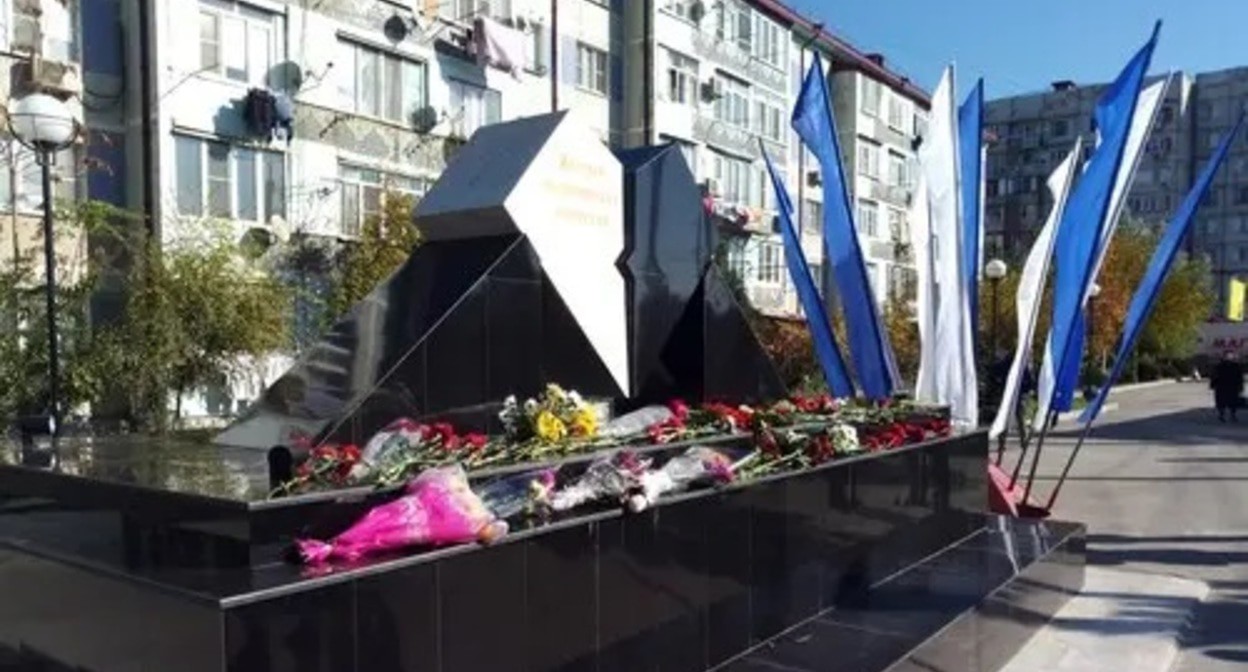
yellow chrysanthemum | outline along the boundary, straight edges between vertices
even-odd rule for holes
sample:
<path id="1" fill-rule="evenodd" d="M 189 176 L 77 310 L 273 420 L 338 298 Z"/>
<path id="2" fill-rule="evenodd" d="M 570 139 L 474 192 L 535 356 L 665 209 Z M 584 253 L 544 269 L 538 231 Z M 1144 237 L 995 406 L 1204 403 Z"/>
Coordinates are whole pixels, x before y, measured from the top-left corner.
<path id="1" fill-rule="evenodd" d="M 539 438 L 545 441 L 550 442 L 557 441 L 567 436 L 567 427 L 562 421 L 549 411 L 543 410 L 538 415 L 536 419 L 536 432 Z"/>
<path id="2" fill-rule="evenodd" d="M 572 435 L 586 437 L 595 435 L 597 431 L 598 419 L 592 408 L 582 407 L 576 411 L 572 418 L 571 423 Z"/>

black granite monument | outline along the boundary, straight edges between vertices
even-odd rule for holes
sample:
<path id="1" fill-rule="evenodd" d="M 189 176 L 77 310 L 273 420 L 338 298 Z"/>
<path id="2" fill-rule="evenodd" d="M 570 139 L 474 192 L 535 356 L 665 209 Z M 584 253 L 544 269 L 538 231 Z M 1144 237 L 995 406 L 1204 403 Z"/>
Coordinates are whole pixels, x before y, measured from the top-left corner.
<path id="1" fill-rule="evenodd" d="M 727 285 L 710 260 L 714 243 L 688 169 L 676 148 L 662 146 L 612 154 L 595 138 L 558 113 L 489 127 L 476 134 L 417 210 L 426 243 L 284 377 L 212 449 L 122 440 L 71 443 L 34 454 L 16 447 L 0 449 L 0 672 L 607 672 L 995 670 L 1083 584 L 1083 529 L 1075 524 L 1018 522 L 987 515 L 987 440 L 977 433 L 849 458 L 735 485 L 668 496 L 638 515 L 615 506 L 586 507 L 516 529 L 496 545 L 413 551 L 325 571 L 290 564 L 284 555 L 294 537 L 331 535 L 390 492 L 356 489 L 271 499 L 268 451 L 299 431 L 320 440 L 364 438 L 397 416 L 442 417 L 487 427 L 500 398 L 554 381 L 614 401 L 617 408 L 671 398 L 744 400 L 779 396 L 782 387 Z"/>

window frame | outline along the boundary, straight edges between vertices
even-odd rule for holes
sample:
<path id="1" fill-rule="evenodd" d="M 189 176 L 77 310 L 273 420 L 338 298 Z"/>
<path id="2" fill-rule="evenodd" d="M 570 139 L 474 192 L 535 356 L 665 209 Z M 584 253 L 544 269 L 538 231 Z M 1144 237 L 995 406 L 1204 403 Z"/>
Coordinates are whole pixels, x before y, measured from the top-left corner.
<path id="1" fill-rule="evenodd" d="M 288 209 L 286 192 L 289 182 L 289 173 L 285 153 L 257 147 L 232 143 L 226 140 L 185 133 L 173 132 L 174 147 L 175 209 L 179 216 L 223 220 L 257 226 L 267 226 L 274 216 L 286 218 Z M 198 146 L 197 184 L 199 205 L 189 211 L 183 200 L 182 188 L 184 176 L 179 147 L 191 141 Z M 239 157 L 246 154 L 252 157 L 252 190 L 255 212 L 254 218 L 242 216 Z M 228 214 L 217 214 L 213 209 L 213 181 L 225 183 Z M 225 148 L 225 177 L 213 177 L 211 150 L 215 148 Z M 270 179 L 273 165 L 280 166 L 281 183 L 274 187 L 275 181 Z"/>
<path id="2" fill-rule="evenodd" d="M 581 90 L 603 96 L 609 95 L 610 87 L 610 57 L 607 51 L 588 43 L 581 41 L 577 41 L 577 60 L 576 79 L 577 87 Z"/>
<path id="3" fill-rule="evenodd" d="M 697 106 L 699 102 L 699 72 L 700 64 L 698 60 L 680 52 L 669 48 L 665 48 L 667 59 L 667 83 L 666 92 L 668 101 L 676 104 L 693 106 Z M 681 95 L 675 95 L 678 88 Z"/>
<path id="4" fill-rule="evenodd" d="M 870 199 L 858 198 L 856 204 L 855 227 L 860 236 L 873 239 L 878 238 L 879 224 L 879 214 L 880 204 L 876 201 Z M 870 213 L 870 217 L 865 216 Z"/>
<path id="5" fill-rule="evenodd" d="M 469 139 L 480 127 L 502 122 L 502 95 L 500 91 L 484 86 L 456 78 L 446 78 L 451 109 L 457 113 L 450 119 L 451 133 Z M 469 97 L 463 95 L 469 92 L 473 93 L 481 114 L 479 119 L 467 119 Z M 456 105 L 457 95 L 461 105 Z"/>
<path id="6" fill-rule="evenodd" d="M 424 59 L 382 48 L 340 33 L 337 37 L 336 47 L 339 60 L 335 69 L 339 71 L 337 84 L 339 104 L 347 111 L 354 115 L 406 127 L 411 125 L 415 112 L 429 105 L 429 63 Z M 372 74 L 376 109 L 367 109 L 367 104 L 375 101 L 364 101 L 365 89 L 361 84 L 361 54 L 373 60 L 374 71 Z M 392 78 L 397 71 L 399 81 L 398 98 L 394 95 Z M 410 87 L 407 78 L 414 74 L 420 78 L 419 86 Z M 392 104 L 396 102 L 400 108 L 396 116 L 390 116 Z M 408 100 L 406 94 L 414 90 L 418 99 L 414 102 Z M 350 78 L 350 91 L 345 88 L 347 76 Z"/>
<path id="7" fill-rule="evenodd" d="M 273 67 L 282 61 L 284 44 L 282 38 L 284 24 L 282 15 L 253 5 L 232 0 L 199 0 L 197 4 L 199 21 L 198 54 L 198 73 L 204 73 L 239 85 L 268 86 L 270 73 Z M 215 62 L 210 65 L 205 63 L 205 41 L 203 31 L 205 18 L 214 19 L 216 28 L 215 53 Z M 262 28 L 267 34 L 267 53 L 264 58 L 263 67 L 254 60 L 252 38 L 257 28 Z M 241 48 L 245 72 L 242 78 L 231 75 L 229 60 Z M 228 21 L 238 22 L 241 33 L 242 47 L 234 47 L 226 34 Z"/>
<path id="8" fill-rule="evenodd" d="M 744 130 L 751 131 L 751 119 L 752 87 L 748 81 L 736 77 L 717 69 L 714 76 L 717 81 L 721 82 L 722 95 L 715 103 L 713 109 L 714 118 L 718 121 L 735 126 Z"/>
<path id="9" fill-rule="evenodd" d="M 350 237 L 356 237 L 360 235 L 369 217 L 375 214 L 379 216 L 385 206 L 384 196 L 388 193 L 399 193 L 413 196 L 417 201 L 426 194 L 433 183 L 427 178 L 391 171 L 377 167 L 345 161 L 339 161 L 337 178 L 339 191 L 339 224 L 341 234 Z M 351 192 L 354 192 L 355 206 L 355 222 L 348 222 L 348 210 L 346 202 Z M 365 207 L 367 200 L 366 195 L 369 190 L 376 190 L 377 209 L 371 210 Z M 365 179 L 369 174 L 377 176 L 375 180 Z"/>

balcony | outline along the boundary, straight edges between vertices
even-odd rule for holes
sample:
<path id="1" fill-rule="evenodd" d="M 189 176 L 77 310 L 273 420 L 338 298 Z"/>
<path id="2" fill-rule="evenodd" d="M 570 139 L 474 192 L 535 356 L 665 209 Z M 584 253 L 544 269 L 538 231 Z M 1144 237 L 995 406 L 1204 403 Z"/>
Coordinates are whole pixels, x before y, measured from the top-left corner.
<path id="1" fill-rule="evenodd" d="M 906 207 L 910 206 L 911 196 L 910 190 L 905 187 L 888 184 L 881 181 L 872 181 L 870 184 L 870 197 L 875 200 L 883 201 L 895 206 Z"/>
<path id="2" fill-rule="evenodd" d="M 695 55 L 718 66 L 726 67 L 743 75 L 753 84 L 762 85 L 776 92 L 786 93 L 788 89 L 786 77 L 784 72 L 770 65 L 756 59 L 750 54 L 744 51 L 734 42 L 717 38 L 714 34 L 697 30 L 692 37 Z"/>
<path id="3" fill-rule="evenodd" d="M 694 139 L 741 156 L 755 160 L 762 159 L 757 140 L 759 136 L 746 129 L 711 118 L 700 115 L 694 119 L 693 135 Z M 769 145 L 769 152 L 774 163 L 779 166 L 787 165 L 788 153 L 785 145 L 764 139 Z"/>

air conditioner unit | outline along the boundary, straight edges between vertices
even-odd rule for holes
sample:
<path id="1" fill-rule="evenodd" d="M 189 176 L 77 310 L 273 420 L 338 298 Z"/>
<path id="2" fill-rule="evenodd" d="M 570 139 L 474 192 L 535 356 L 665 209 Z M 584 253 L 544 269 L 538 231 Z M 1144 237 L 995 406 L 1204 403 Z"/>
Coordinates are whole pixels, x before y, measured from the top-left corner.
<path id="1" fill-rule="evenodd" d="M 702 87 L 703 98 L 709 101 L 716 101 L 720 99 L 724 96 L 724 90 L 723 81 L 718 79 L 713 78 L 705 82 Z"/>
<path id="2" fill-rule="evenodd" d="M 807 185 L 811 187 L 817 187 L 822 185 L 822 175 L 820 170 L 812 170 L 807 172 Z"/>
<path id="3" fill-rule="evenodd" d="M 71 63 L 34 57 L 28 61 L 17 61 L 11 69 L 14 93 L 23 95 L 30 92 L 43 92 L 59 97 L 81 96 L 83 85 L 78 65 Z"/>

